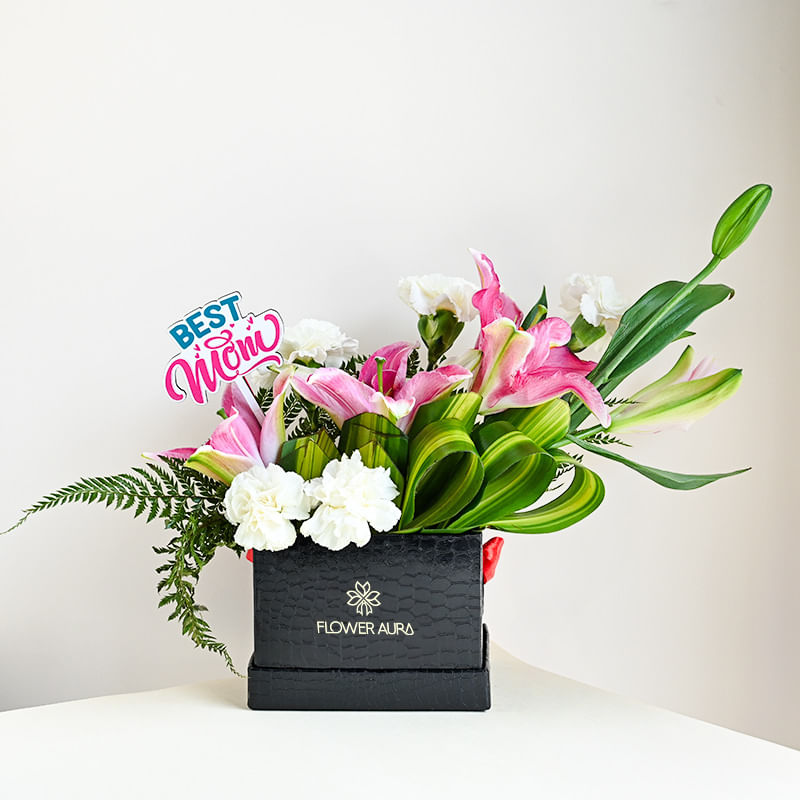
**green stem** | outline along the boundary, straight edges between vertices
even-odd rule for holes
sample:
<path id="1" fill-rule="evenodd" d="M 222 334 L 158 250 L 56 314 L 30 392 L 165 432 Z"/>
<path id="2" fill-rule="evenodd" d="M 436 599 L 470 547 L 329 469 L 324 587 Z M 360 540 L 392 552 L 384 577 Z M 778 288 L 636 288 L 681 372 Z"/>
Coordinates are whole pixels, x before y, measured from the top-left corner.
<path id="1" fill-rule="evenodd" d="M 666 303 L 654 313 L 648 322 L 617 355 L 609 364 L 605 365 L 599 374 L 591 376 L 593 383 L 598 386 L 607 380 L 612 375 L 614 371 L 652 329 L 660 322 L 687 296 L 707 277 L 711 274 L 721 261 L 720 257 L 714 256 L 704 268 Z"/>
<path id="2" fill-rule="evenodd" d="M 387 358 L 379 357 L 375 357 L 376 364 L 378 387 L 378 391 L 384 395 L 383 374 L 384 366 Z"/>

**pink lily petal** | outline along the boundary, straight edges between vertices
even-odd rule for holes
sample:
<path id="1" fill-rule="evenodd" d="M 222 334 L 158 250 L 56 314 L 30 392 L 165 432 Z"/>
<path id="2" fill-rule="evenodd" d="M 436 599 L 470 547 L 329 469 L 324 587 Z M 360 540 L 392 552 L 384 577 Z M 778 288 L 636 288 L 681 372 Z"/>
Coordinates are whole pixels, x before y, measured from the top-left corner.
<path id="1" fill-rule="evenodd" d="M 408 431 L 420 407 L 426 403 L 430 403 L 449 392 L 461 383 L 472 378 L 472 374 L 468 369 L 451 364 L 428 372 L 419 372 L 407 381 L 397 393 L 395 400 L 409 402 L 409 408 L 396 425 L 403 431 Z"/>
<path id="2" fill-rule="evenodd" d="M 380 348 L 372 354 L 362 367 L 359 374 L 359 380 L 369 385 L 375 390 L 379 390 L 376 358 L 382 358 L 386 359 L 383 369 L 383 390 L 385 394 L 393 394 L 405 383 L 408 357 L 411 351 L 418 345 L 414 343 L 401 341 Z"/>
<path id="3" fill-rule="evenodd" d="M 545 320 L 528 331 L 520 331 L 509 319 L 499 318 L 484 328 L 480 336 L 484 355 L 473 386 L 484 398 L 480 413 L 488 414 L 514 407 L 530 407 L 571 391 L 577 394 L 606 428 L 610 423 L 609 412 L 596 388 L 586 377 L 596 364 L 578 358 L 564 346 L 553 346 L 559 342 L 568 341 L 570 334 L 569 324 L 557 318 Z"/>
<path id="4" fill-rule="evenodd" d="M 261 427 L 260 421 L 256 416 L 243 394 L 241 387 L 236 383 L 231 383 L 226 388 L 223 394 L 222 401 L 222 406 L 227 417 L 231 417 L 236 413 L 238 413 L 242 422 L 249 428 L 254 438 L 258 438 Z"/>
<path id="5" fill-rule="evenodd" d="M 245 457 L 256 463 L 260 462 L 258 438 L 260 434 L 260 428 L 256 434 L 247 422 L 247 417 L 242 415 L 239 411 L 232 409 L 233 414 L 219 424 L 210 437 L 208 444 L 214 449 L 222 453 Z"/>
<path id="6" fill-rule="evenodd" d="M 278 376 L 273 385 L 273 401 L 266 413 L 259 437 L 259 450 L 261 459 L 265 465 L 275 463 L 278 457 L 281 446 L 287 439 L 283 405 L 286 395 L 291 388 L 291 373 L 288 371 Z"/>
<path id="7" fill-rule="evenodd" d="M 411 401 L 413 405 L 398 423 L 398 427 L 405 431 L 409 429 L 420 406 L 437 399 L 465 381 L 472 378 L 471 371 L 463 367 L 455 365 L 446 365 L 431 371 L 418 373 L 406 382 L 396 394 L 395 399 L 399 401 Z"/>
<path id="8" fill-rule="evenodd" d="M 529 354 L 536 344 L 536 340 L 531 333 L 519 330 L 513 321 L 503 316 L 486 325 L 481 331 L 479 343 L 483 356 L 474 380 L 472 389 L 486 396 L 510 383 L 514 375 L 523 367 Z"/>
<path id="9" fill-rule="evenodd" d="M 472 377 L 472 373 L 464 367 L 456 365 L 446 365 L 433 370 L 418 373 L 408 380 L 395 395 L 395 399 L 414 399 L 417 406 L 433 401 L 447 392 L 458 384 Z"/>
<path id="10" fill-rule="evenodd" d="M 204 445 L 199 448 L 187 459 L 186 465 L 200 472 L 229 486 L 236 474 L 246 471 L 261 461 L 259 457 L 257 461 L 243 455 L 220 452 L 208 445 Z"/>
<path id="11" fill-rule="evenodd" d="M 571 337 L 571 327 L 566 321 L 557 317 L 552 317 L 543 320 L 527 331 L 533 338 L 534 342 L 523 367 L 524 372 L 529 372 L 549 361 L 555 351 L 561 349 L 569 351 L 561 346 L 567 344 Z"/>
<path id="12" fill-rule="evenodd" d="M 518 373 L 504 391 L 495 392 L 492 396 L 485 398 L 482 413 L 495 413 L 508 408 L 529 407 L 539 404 L 571 391 L 578 395 L 587 407 L 598 419 L 604 427 L 608 427 L 611 421 L 610 414 L 599 392 L 591 382 L 577 370 L 552 368 L 546 365 L 528 374 Z"/>
<path id="13" fill-rule="evenodd" d="M 473 295 L 472 304 L 479 311 L 482 328 L 502 316 L 510 319 L 518 326 L 523 321 L 523 312 L 512 299 L 501 291 L 500 283 L 492 262 L 486 255 L 474 249 L 469 249 L 479 271 L 482 289 Z"/>
<path id="14" fill-rule="evenodd" d="M 145 458 L 163 457 L 176 459 L 184 461 L 188 459 L 195 452 L 197 448 L 193 447 L 183 447 L 162 451 L 155 453 L 142 453 Z"/>
<path id="15" fill-rule="evenodd" d="M 325 409 L 339 426 L 346 420 L 361 413 L 369 411 L 389 416 L 386 398 L 370 386 L 338 368 L 319 368 L 307 375 L 295 374 L 290 377 L 291 387 L 303 398 Z"/>
<path id="16" fill-rule="evenodd" d="M 551 349 L 544 365 L 547 368 L 552 369 L 556 368 L 574 371 L 583 376 L 587 376 L 598 364 L 595 362 L 581 359 L 565 346 L 558 346 Z"/>

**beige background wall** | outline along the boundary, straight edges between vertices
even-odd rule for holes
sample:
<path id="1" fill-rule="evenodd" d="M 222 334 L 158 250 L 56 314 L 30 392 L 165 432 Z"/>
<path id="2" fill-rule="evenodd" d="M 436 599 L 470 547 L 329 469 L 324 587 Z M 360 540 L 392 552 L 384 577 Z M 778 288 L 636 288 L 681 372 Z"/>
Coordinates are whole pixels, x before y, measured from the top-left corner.
<path id="1" fill-rule="evenodd" d="M 575 270 L 612 274 L 632 297 L 664 278 L 687 278 L 707 260 L 711 230 L 725 204 L 752 182 L 767 181 L 776 187 L 772 205 L 750 242 L 717 273 L 738 295 L 698 323 L 695 347 L 745 371 L 743 389 L 721 411 L 686 433 L 639 439 L 636 457 L 646 463 L 698 472 L 752 465 L 745 476 L 690 494 L 671 493 L 606 462 L 608 501 L 592 518 L 562 535 L 509 538 L 496 582 L 487 591 L 488 620 L 499 643 L 539 666 L 666 707 L 800 747 L 800 588 L 798 584 L 796 311 L 800 289 L 794 248 L 798 214 L 798 4 L 790 2 L 340 3 L 0 3 L 0 335 L 3 373 L 1 521 L 11 523 L 22 505 L 80 476 L 125 470 L 142 451 L 203 441 L 214 422 L 213 411 L 172 404 L 160 390 L 161 371 L 172 352 L 165 328 L 182 311 L 237 287 L 254 308 L 274 304 L 289 321 L 310 315 L 337 321 L 368 348 L 411 335 L 415 319 L 392 294 L 399 276 L 433 270 L 473 277 L 468 245 L 492 255 L 508 289 L 524 306 Z M 223 676 L 215 657 L 194 650 L 156 608 L 152 552 L 164 533 L 103 509 L 79 507 L 45 515 L 0 541 L 0 709 Z M 244 666 L 250 647 L 249 565 L 225 554 L 205 574 L 199 595 L 212 608 L 211 621 Z"/>

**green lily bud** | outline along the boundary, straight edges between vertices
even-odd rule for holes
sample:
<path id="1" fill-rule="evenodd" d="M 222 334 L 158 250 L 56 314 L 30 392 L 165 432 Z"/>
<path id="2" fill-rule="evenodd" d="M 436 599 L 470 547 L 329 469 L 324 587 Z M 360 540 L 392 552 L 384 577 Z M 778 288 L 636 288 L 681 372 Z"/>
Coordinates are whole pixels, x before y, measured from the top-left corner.
<path id="1" fill-rule="evenodd" d="M 712 239 L 712 251 L 715 256 L 721 259 L 727 258 L 746 240 L 766 208 L 771 198 L 772 188 L 765 184 L 758 184 L 748 189 L 737 198 L 726 210 L 721 217 L 714 231 Z"/>
<path id="2" fill-rule="evenodd" d="M 428 350 L 428 369 L 433 368 L 452 346 L 464 327 L 464 322 L 459 321 L 454 313 L 445 309 L 440 309 L 429 315 L 420 315 L 418 323 L 418 328 L 420 335 Z"/>
<path id="3" fill-rule="evenodd" d="M 612 425 L 606 430 L 616 433 L 626 430 L 658 430 L 676 425 L 686 427 L 707 414 L 737 390 L 742 378 L 742 370 L 730 368 L 708 375 L 703 363 L 690 372 L 693 353 L 692 347 L 687 347 L 671 370 L 661 378 L 633 395 L 630 402 L 612 411 Z"/>
<path id="4" fill-rule="evenodd" d="M 605 327 L 601 325 L 596 326 L 589 323 L 580 313 L 577 318 L 571 325 L 572 332 L 572 336 L 568 344 L 569 349 L 574 353 L 578 353 L 600 339 L 605 335 L 606 331 Z"/>

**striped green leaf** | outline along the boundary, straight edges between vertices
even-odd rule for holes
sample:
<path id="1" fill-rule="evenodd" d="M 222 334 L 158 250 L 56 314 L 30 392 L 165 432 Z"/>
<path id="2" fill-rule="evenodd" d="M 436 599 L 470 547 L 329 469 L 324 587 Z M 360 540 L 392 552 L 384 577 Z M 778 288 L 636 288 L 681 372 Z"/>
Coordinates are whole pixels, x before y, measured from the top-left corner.
<path id="1" fill-rule="evenodd" d="M 339 453 L 332 439 L 325 430 L 321 430 L 310 436 L 300 437 L 286 441 L 281 447 L 277 463 L 286 470 L 296 472 L 307 480 L 319 477 L 327 464 L 331 461 L 339 458 Z"/>
<path id="2" fill-rule="evenodd" d="M 472 500 L 480 488 L 483 481 L 484 469 L 475 445 L 459 419 L 450 418 L 437 420 L 425 426 L 411 441 L 405 491 L 399 529 L 409 531 L 436 525 L 454 517 Z"/>
<path id="3" fill-rule="evenodd" d="M 574 474 L 570 486 L 556 499 L 536 509 L 507 515 L 491 522 L 486 526 L 493 529 L 517 533 L 546 533 L 558 531 L 575 524 L 593 512 L 603 500 L 605 491 L 600 477 L 590 470 L 576 463 L 574 467 Z"/>
<path id="4" fill-rule="evenodd" d="M 475 422 L 482 399 L 477 393 L 469 392 L 448 395 L 421 406 L 417 412 L 409 434 L 411 439 L 430 423 L 442 419 L 453 419 L 459 421 L 466 430 L 471 430 Z"/>
<path id="5" fill-rule="evenodd" d="M 480 491 L 473 502 L 448 528 L 467 529 L 483 527 L 491 521 L 532 505 L 542 496 L 555 475 L 556 465 L 553 458 L 534 444 L 526 435 L 512 427 L 509 423 L 502 421 L 483 426 L 474 435 L 484 469 L 484 481 Z"/>
<path id="6" fill-rule="evenodd" d="M 569 405 L 563 400 L 557 398 L 533 407 L 527 408 L 510 409 L 487 418 L 487 423 L 495 421 L 503 421 L 509 423 L 527 436 L 539 447 L 543 449 L 562 439 L 569 429 L 570 419 Z"/>
<path id="7" fill-rule="evenodd" d="M 354 452 L 370 442 L 375 442 L 379 444 L 400 471 L 404 471 L 407 467 L 409 442 L 408 437 L 393 423 L 387 418 L 371 412 L 364 412 L 345 421 L 342 426 L 339 447 L 343 454 L 350 455 Z"/>

